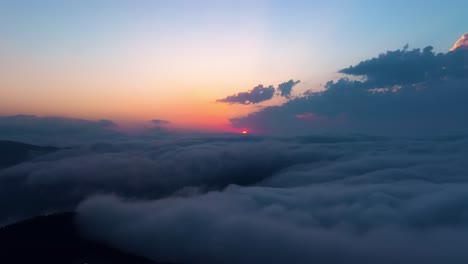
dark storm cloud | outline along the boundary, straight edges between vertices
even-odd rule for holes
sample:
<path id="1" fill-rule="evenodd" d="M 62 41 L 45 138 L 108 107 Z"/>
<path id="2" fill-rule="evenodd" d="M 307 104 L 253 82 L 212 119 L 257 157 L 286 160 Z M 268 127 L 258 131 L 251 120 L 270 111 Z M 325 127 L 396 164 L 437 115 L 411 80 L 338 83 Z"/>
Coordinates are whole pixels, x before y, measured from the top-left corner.
<path id="1" fill-rule="evenodd" d="M 468 52 L 461 50 L 437 55 L 432 52 L 432 47 L 422 50 L 400 50 L 386 53 L 376 58 L 360 63 L 356 66 L 345 69 L 343 73 L 366 76 L 366 80 L 360 81 L 344 79 L 328 82 L 324 91 L 291 100 L 284 105 L 268 107 L 246 116 L 232 119 L 231 123 L 236 127 L 242 128 L 246 127 L 259 131 L 281 134 L 304 134 L 313 132 L 343 131 L 373 134 L 398 135 L 447 134 L 467 131 L 468 125 L 464 120 L 468 113 L 468 107 L 465 102 L 468 97 Z"/>
<path id="2" fill-rule="evenodd" d="M 279 84 L 277 89 L 280 93 L 281 96 L 288 98 L 290 97 L 292 90 L 294 86 L 300 83 L 300 81 L 289 80 L 289 81 Z"/>
<path id="3" fill-rule="evenodd" d="M 262 85 L 258 85 L 251 90 L 247 92 L 241 92 L 237 94 L 226 97 L 227 98 L 217 100 L 217 102 L 233 104 L 242 104 L 246 105 L 251 104 L 255 104 L 272 99 L 275 91 L 275 88 L 272 86 L 265 87 Z"/>
<path id="4" fill-rule="evenodd" d="M 88 120 L 59 117 L 39 117 L 31 115 L 18 115 L 16 116 L 0 116 L 0 139 L 16 140 L 36 144 L 72 144 L 84 141 L 110 139 L 119 137 L 121 135 L 114 129 L 118 126 L 110 120 L 104 120 L 92 121 Z"/>
<path id="5" fill-rule="evenodd" d="M 150 121 L 152 122 L 151 123 L 155 125 L 161 126 L 162 125 L 167 125 L 171 124 L 171 122 L 167 120 L 158 119 L 154 119 Z"/>

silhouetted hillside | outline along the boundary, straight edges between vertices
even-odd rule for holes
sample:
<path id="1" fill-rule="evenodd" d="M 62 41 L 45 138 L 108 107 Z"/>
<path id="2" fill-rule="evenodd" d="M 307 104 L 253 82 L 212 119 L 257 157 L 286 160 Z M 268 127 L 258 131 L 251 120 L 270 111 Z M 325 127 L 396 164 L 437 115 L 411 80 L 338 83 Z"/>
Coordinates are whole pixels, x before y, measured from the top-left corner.
<path id="1" fill-rule="evenodd" d="M 50 146 L 44 147 L 38 146 L 22 143 L 12 141 L 8 141 L 0 140 L 0 169 L 18 164 L 22 162 L 28 161 L 37 156 L 42 155 L 53 152 L 59 150 L 59 148 L 51 147 Z"/>
<path id="2" fill-rule="evenodd" d="M 0 263 L 6 263 L 10 264 L 19 263 L 49 263 L 65 264 L 69 263 L 78 264 L 86 263 L 93 264 L 155 264 L 155 262 L 118 251 L 102 244 L 81 238 L 74 223 L 74 219 L 75 213 L 63 213 L 46 216 L 42 216 L 20 222 L 15 224 L 0 228 Z"/>

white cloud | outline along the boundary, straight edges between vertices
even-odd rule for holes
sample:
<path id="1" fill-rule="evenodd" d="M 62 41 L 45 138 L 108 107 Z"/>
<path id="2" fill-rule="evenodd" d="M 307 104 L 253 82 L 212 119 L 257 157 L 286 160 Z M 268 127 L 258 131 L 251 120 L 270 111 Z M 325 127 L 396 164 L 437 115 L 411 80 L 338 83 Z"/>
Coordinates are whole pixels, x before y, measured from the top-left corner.
<path id="1" fill-rule="evenodd" d="M 454 51 L 458 49 L 468 49 L 468 33 L 466 33 L 455 43 L 451 50 L 452 51 Z"/>
<path id="2" fill-rule="evenodd" d="M 106 242 L 124 250 L 159 260 L 194 263 L 373 263 L 464 263 L 468 260 L 464 247 L 468 233 L 468 197 L 466 193 L 468 186 L 468 138 L 463 136 L 413 139 L 357 136 L 316 136 L 281 138 L 234 137 L 219 136 L 215 137 L 184 137 L 144 141 L 101 143 L 64 150 L 0 171 L 0 221 L 4 222 L 52 211 L 72 210 L 79 205 L 79 222 L 87 235 Z"/>

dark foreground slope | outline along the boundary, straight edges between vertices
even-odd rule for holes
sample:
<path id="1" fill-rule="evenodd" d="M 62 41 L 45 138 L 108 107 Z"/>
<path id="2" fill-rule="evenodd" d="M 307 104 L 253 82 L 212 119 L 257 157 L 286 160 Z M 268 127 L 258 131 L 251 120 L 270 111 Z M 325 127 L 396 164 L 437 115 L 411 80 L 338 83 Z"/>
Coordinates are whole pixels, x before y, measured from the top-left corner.
<path id="1" fill-rule="evenodd" d="M 37 146 L 18 142 L 10 141 L 0 140 L 0 169 L 18 164 L 22 162 L 28 161 L 37 156 L 47 154 L 59 150 L 59 148 L 52 147 L 46 146 L 48 147 Z"/>
<path id="2" fill-rule="evenodd" d="M 55 215 L 43 216 L 38 217 L 0 228 L 0 263 L 42 263 L 65 264 L 69 263 L 108 264 L 157 264 L 144 258 L 143 258 L 124 253 L 97 242 L 86 240 L 81 237 L 74 223 L 74 213 L 63 213 Z"/>

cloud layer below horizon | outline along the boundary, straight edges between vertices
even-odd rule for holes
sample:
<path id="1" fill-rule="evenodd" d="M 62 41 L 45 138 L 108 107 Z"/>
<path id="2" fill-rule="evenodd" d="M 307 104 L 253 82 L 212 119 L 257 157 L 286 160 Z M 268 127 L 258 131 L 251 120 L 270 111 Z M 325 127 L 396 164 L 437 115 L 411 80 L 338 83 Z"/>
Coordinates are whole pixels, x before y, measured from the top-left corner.
<path id="1" fill-rule="evenodd" d="M 94 142 L 102 140 L 116 140 L 124 136 L 116 130 L 117 124 L 109 120 L 104 120 L 93 121 L 89 120 L 60 117 L 40 117 L 32 115 L 17 115 L 13 116 L 0 116 L 0 140 L 11 140 L 24 142 L 32 144 L 36 144 L 65 146 L 71 144 L 81 144 L 89 142 Z"/>
<path id="2" fill-rule="evenodd" d="M 187 149 L 197 150 L 198 163 L 208 159 L 213 166 L 193 168 L 177 186 L 183 187 L 169 196 L 153 199 L 135 200 L 135 196 L 100 195 L 89 198 L 78 206 L 79 222 L 89 236 L 125 250 L 157 260 L 186 263 L 315 263 L 462 263 L 468 261 L 464 247 L 468 233 L 467 199 L 468 169 L 466 164 L 468 141 L 465 137 L 424 140 L 400 140 L 379 138 L 325 137 L 310 137 L 242 143 L 222 143 L 218 141 L 194 145 L 179 153 L 183 158 Z M 197 177 L 204 178 L 203 182 L 225 187 L 213 189 L 197 184 Z M 217 154 L 209 154 L 202 149 L 215 149 L 218 144 L 224 145 Z M 188 168 L 181 160 L 190 161 L 180 158 L 177 166 Z M 240 185 L 245 177 L 256 179 Z M 168 181 L 182 180 L 179 175 Z M 225 158 L 213 160 L 214 155 Z M 269 169 L 268 164 L 279 165 Z"/>
<path id="3" fill-rule="evenodd" d="M 48 212 L 72 210 L 78 206 L 80 224 L 87 235 L 127 251 L 157 260 L 192 263 L 310 263 L 314 261 L 322 263 L 411 263 L 464 263 L 468 260 L 464 247 L 468 233 L 467 200 L 468 176 L 468 138 L 464 136 L 416 139 L 357 136 L 315 136 L 282 138 L 207 136 L 184 137 L 88 144 L 64 150 L 0 171 L 0 223 Z"/>

